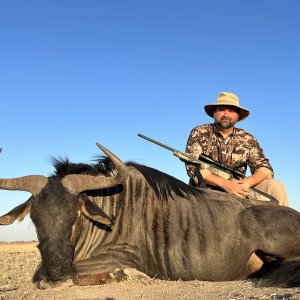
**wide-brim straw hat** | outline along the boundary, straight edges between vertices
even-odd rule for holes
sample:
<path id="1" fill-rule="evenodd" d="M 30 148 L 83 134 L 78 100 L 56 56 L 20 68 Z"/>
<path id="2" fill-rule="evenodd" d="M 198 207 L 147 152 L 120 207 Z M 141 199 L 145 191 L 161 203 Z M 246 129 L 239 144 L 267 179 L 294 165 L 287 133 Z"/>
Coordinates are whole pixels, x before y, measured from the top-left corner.
<path id="1" fill-rule="evenodd" d="M 238 96 L 232 93 L 226 92 L 221 92 L 218 96 L 216 103 L 212 104 L 205 105 L 204 107 L 205 111 L 210 117 L 214 117 L 214 113 L 217 106 L 233 106 L 239 109 L 239 117 L 238 121 L 240 121 L 248 117 L 250 113 L 249 109 L 244 108 L 239 104 L 239 100 Z"/>

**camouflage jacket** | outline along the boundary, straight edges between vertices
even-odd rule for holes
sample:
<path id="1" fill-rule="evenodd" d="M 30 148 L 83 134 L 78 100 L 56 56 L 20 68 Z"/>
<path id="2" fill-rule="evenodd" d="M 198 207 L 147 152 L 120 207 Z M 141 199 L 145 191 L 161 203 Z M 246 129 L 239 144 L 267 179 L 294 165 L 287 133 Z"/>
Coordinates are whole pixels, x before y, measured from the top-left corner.
<path id="1" fill-rule="evenodd" d="M 205 124 L 193 128 L 189 136 L 186 147 L 186 153 L 192 154 L 197 160 L 201 153 L 208 155 L 214 160 L 225 165 L 226 166 L 237 170 L 245 174 L 248 165 L 252 174 L 259 169 L 265 173 L 268 178 L 274 178 L 273 170 L 268 160 L 265 156 L 256 138 L 244 130 L 235 127 L 233 133 L 225 137 L 218 132 L 214 124 Z M 197 182 L 195 174 L 195 166 L 186 164 L 188 176 L 192 178 Z M 210 172 L 206 169 L 201 171 L 202 176 L 205 178 Z"/>

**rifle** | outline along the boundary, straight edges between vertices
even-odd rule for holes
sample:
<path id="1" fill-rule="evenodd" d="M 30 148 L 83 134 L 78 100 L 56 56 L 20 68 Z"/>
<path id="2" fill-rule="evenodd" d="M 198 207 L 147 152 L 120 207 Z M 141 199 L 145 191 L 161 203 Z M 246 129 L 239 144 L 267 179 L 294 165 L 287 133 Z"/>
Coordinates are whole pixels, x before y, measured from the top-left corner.
<path id="1" fill-rule="evenodd" d="M 183 162 L 194 165 L 203 169 L 208 169 L 212 173 L 226 179 L 235 179 L 239 180 L 245 177 L 243 173 L 237 170 L 228 167 L 215 161 L 208 156 L 204 154 L 200 154 L 198 160 L 190 154 L 179 151 L 173 148 L 159 142 L 143 135 L 138 133 L 138 136 L 145 139 L 166 149 L 170 151 Z M 249 194 L 248 198 L 252 198 L 264 201 L 269 201 L 278 204 L 278 200 L 272 196 L 257 189 L 252 186 L 249 190 Z"/>

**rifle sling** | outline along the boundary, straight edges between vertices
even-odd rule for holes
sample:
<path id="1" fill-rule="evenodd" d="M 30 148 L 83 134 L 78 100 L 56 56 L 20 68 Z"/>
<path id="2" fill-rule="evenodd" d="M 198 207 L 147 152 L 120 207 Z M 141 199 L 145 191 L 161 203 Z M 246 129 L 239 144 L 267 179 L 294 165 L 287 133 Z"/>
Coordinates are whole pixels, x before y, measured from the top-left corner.
<path id="1" fill-rule="evenodd" d="M 198 179 L 199 183 L 201 188 L 207 188 L 207 186 L 202 175 L 200 171 L 200 169 L 201 168 L 197 167 L 195 169 L 195 174 Z"/>

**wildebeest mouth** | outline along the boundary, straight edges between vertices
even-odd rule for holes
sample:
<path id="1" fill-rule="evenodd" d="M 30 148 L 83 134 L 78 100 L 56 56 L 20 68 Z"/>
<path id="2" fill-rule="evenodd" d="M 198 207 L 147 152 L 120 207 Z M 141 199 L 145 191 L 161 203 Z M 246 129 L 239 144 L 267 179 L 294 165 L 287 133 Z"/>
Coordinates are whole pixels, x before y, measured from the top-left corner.
<path id="1" fill-rule="evenodd" d="M 46 281 L 41 279 L 36 282 L 36 287 L 39 289 L 47 289 L 60 288 L 73 286 L 78 284 L 77 278 L 75 276 L 74 278 L 70 278 L 63 281 L 64 280 L 54 281 Z"/>
<path id="2" fill-rule="evenodd" d="M 77 276 L 72 266 L 72 262 L 64 264 L 59 262 L 58 265 L 52 268 L 48 267 L 53 263 L 49 261 L 42 261 L 36 270 L 34 276 L 33 274 L 32 282 L 35 283 L 38 289 L 44 289 L 62 287 L 76 285 L 78 284 Z"/>

